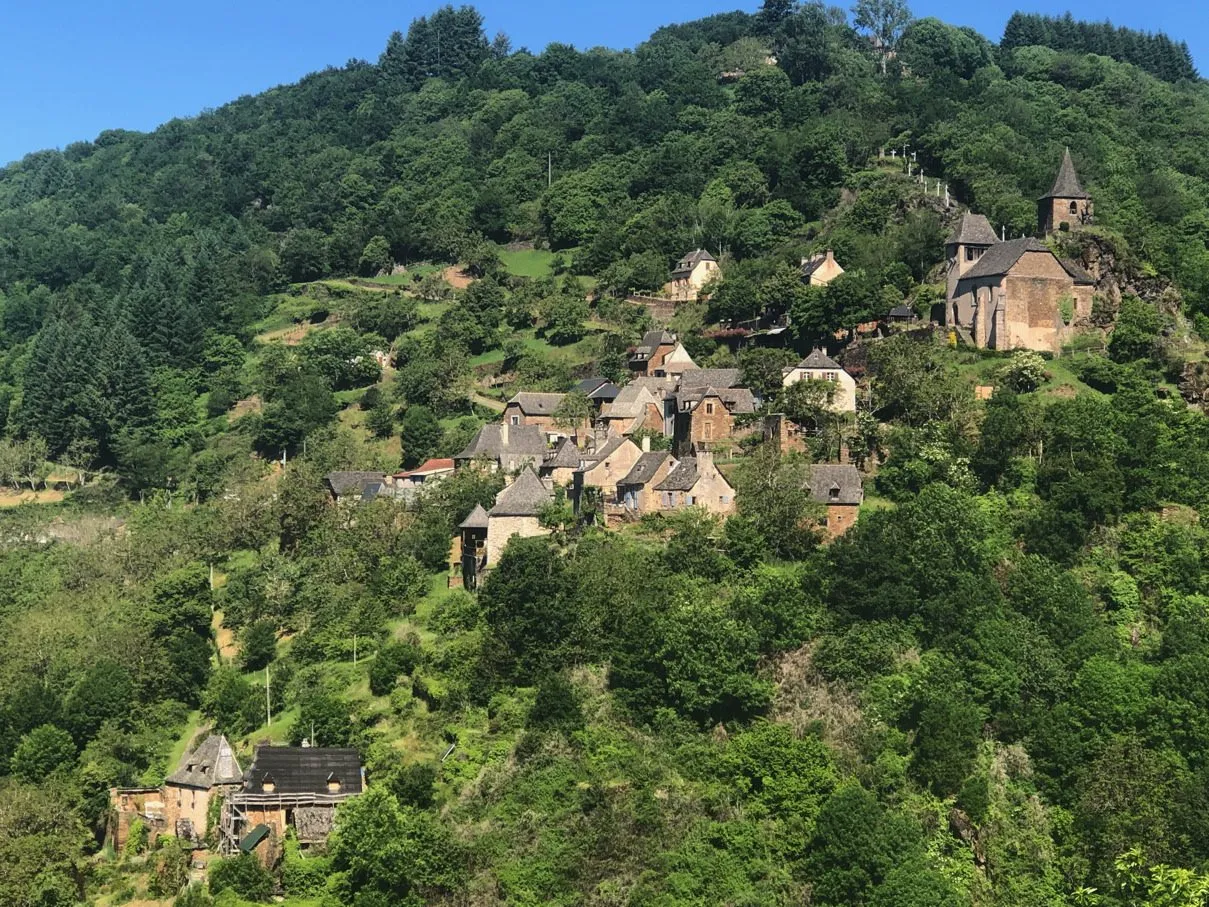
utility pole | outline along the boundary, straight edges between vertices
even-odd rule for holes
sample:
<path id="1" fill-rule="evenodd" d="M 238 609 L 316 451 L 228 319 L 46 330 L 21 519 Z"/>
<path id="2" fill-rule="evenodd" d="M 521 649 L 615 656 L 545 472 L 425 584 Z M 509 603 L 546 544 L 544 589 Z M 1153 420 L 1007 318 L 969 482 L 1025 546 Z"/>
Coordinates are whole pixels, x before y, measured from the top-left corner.
<path id="1" fill-rule="evenodd" d="M 552 152 L 548 152 L 548 188 L 552 187 Z"/>
<path id="2" fill-rule="evenodd" d="M 354 667 L 357 663 L 357 646 L 358 638 L 356 634 L 354 634 L 353 639 L 353 661 Z"/>
<path id="3" fill-rule="evenodd" d="M 265 671 L 266 710 L 266 727 L 272 723 L 271 712 L 270 679 L 268 666 L 266 664 Z"/>

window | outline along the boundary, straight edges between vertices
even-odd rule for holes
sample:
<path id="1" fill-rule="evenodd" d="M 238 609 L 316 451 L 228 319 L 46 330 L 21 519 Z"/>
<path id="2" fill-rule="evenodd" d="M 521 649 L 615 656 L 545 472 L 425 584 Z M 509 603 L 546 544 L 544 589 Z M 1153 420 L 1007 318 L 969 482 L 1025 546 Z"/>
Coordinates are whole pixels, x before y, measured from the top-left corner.
<path id="1" fill-rule="evenodd" d="M 834 486 L 829 489 L 829 499 L 832 501 L 838 501 L 840 493 L 840 487 Z"/>
<path id="2" fill-rule="evenodd" d="M 693 506 L 694 502 L 694 499 L 692 495 L 687 492 L 684 496 L 684 502 L 686 506 Z"/>
<path id="3" fill-rule="evenodd" d="M 329 793 L 339 793 L 342 787 L 340 779 L 333 773 L 327 777 L 327 787 Z"/>
<path id="4" fill-rule="evenodd" d="M 662 493 L 662 505 L 665 509 L 667 508 L 671 508 L 672 504 L 672 494 L 666 491 Z"/>
<path id="5" fill-rule="evenodd" d="M 713 428 L 713 422 L 706 422 L 703 427 L 705 440 L 712 440 Z"/>
<path id="6" fill-rule="evenodd" d="M 1069 208 L 1069 213 L 1072 215 L 1078 215 L 1078 207 L 1076 201 L 1071 201 Z"/>
<path id="7" fill-rule="evenodd" d="M 719 495 L 719 504 L 726 505 L 730 503 L 730 497 L 727 495 Z"/>
<path id="8" fill-rule="evenodd" d="M 965 250 L 966 256 L 966 261 L 970 262 L 978 260 L 985 250 L 980 248 L 967 246 Z"/>
<path id="9" fill-rule="evenodd" d="M 511 425 L 516 426 L 520 425 L 520 416 L 515 414 L 511 416 Z"/>
<path id="10" fill-rule="evenodd" d="M 825 372 L 824 375 L 824 379 L 828 381 L 834 382 L 838 381 L 838 374 L 835 372 Z"/>
<path id="11" fill-rule="evenodd" d="M 707 402 L 705 411 L 707 415 L 712 415 L 714 412 L 714 404 L 711 402 Z"/>

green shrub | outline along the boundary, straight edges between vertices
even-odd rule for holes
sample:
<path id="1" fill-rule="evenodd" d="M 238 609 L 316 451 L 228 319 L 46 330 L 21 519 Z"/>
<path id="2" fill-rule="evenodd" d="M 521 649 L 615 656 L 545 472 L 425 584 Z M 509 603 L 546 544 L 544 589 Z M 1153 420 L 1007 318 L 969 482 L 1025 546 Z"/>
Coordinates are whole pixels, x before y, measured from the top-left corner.
<path id="1" fill-rule="evenodd" d="M 209 884 L 210 892 L 216 895 L 229 890 L 245 899 L 253 901 L 266 901 L 273 891 L 273 878 L 253 854 L 243 854 L 237 857 L 221 860 L 211 865 L 209 873 Z"/>

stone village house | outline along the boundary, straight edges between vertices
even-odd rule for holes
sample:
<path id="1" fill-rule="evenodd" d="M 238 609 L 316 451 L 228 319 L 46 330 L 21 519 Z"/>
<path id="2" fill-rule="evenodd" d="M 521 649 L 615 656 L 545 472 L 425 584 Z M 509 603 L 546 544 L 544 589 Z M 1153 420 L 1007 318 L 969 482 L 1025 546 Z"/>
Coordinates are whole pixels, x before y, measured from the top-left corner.
<path id="1" fill-rule="evenodd" d="M 714 464 L 712 452 L 701 449 L 694 457 L 683 457 L 663 480 L 653 485 L 653 489 L 659 496 L 659 510 L 667 511 L 698 507 L 716 515 L 728 516 L 735 511 L 735 490 Z"/>
<path id="2" fill-rule="evenodd" d="M 631 353 L 628 363 L 631 374 L 653 377 L 681 374 L 686 371 L 697 367 L 683 346 L 674 335 L 664 330 L 655 330 L 645 333 L 639 344 Z"/>
<path id="3" fill-rule="evenodd" d="M 540 523 L 540 514 L 554 499 L 553 490 L 528 466 L 508 485 L 499 492 L 493 506 L 489 511 L 478 505 L 460 525 L 452 561 L 454 570 L 450 578 L 450 586 L 460 586 L 472 590 L 478 588 L 486 572 L 496 564 L 508 542 L 513 536 L 530 537 L 550 534 Z"/>
<path id="4" fill-rule="evenodd" d="M 556 413 L 567 395 L 560 393 L 521 392 L 514 395 L 507 403 L 503 416 L 503 421 L 512 426 L 531 425 L 538 426 L 548 433 L 565 434 L 566 430 L 556 424 Z"/>
<path id="5" fill-rule="evenodd" d="M 700 248 L 689 253 L 679 260 L 672 272 L 669 281 L 664 288 L 664 295 L 678 301 L 695 301 L 707 283 L 721 273 L 717 260 L 708 252 Z"/>
<path id="6" fill-rule="evenodd" d="M 819 524 L 827 539 L 834 539 L 844 534 L 856 523 L 863 500 L 863 485 L 861 475 L 855 466 L 848 464 L 815 464 L 810 467 L 809 484 L 812 501 L 827 508 Z"/>
<path id="7" fill-rule="evenodd" d="M 824 253 L 819 253 L 802 260 L 801 267 L 802 279 L 811 286 L 824 286 L 843 274 L 844 270 L 835 260 L 833 251 L 829 249 Z"/>
<path id="8" fill-rule="evenodd" d="M 788 387 L 802 380 L 829 381 L 835 384 L 831 405 L 831 409 L 837 412 L 856 412 L 856 381 L 841 365 L 829 357 L 822 350 L 817 349 L 795 366 L 783 368 L 782 377 L 782 387 Z"/>

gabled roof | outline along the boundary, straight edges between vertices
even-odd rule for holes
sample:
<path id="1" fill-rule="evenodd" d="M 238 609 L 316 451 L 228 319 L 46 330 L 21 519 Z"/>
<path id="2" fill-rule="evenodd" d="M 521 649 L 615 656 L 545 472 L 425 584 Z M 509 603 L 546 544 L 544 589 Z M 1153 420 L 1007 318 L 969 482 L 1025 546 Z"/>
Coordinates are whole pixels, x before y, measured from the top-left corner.
<path id="1" fill-rule="evenodd" d="M 578 380 L 572 387 L 572 391 L 589 395 L 594 391 L 608 383 L 607 379 L 600 377 L 591 377 Z"/>
<path id="2" fill-rule="evenodd" d="M 341 794 L 356 794 L 362 792 L 361 761 L 356 749 L 346 748 L 291 747 L 262 745 L 256 747 L 253 763 L 244 774 L 244 793 L 265 793 L 264 786 L 267 779 L 273 785 L 272 794 L 297 794 L 306 793 L 329 794 L 329 780 L 339 780 Z"/>
<path id="3" fill-rule="evenodd" d="M 834 254 L 830 249 L 825 252 L 819 252 L 803 260 L 801 267 L 801 273 L 802 277 L 807 278 L 814 274 L 820 268 L 829 261 L 835 264 L 842 274 L 844 269 L 834 260 Z"/>
<path id="4" fill-rule="evenodd" d="M 613 402 L 606 404 L 602 411 L 602 417 L 608 419 L 629 419 L 645 417 L 647 405 L 659 405 L 659 398 L 646 387 L 642 386 L 627 385 Z"/>
<path id="5" fill-rule="evenodd" d="M 690 273 L 697 265 L 704 261 L 716 262 L 716 259 L 708 252 L 702 249 L 698 249 L 689 253 L 678 261 L 673 271 L 673 275 L 678 275 Z"/>
<path id="6" fill-rule="evenodd" d="M 675 337 L 665 330 L 647 331 L 634 351 L 632 359 L 649 359 L 660 346 L 666 345 L 670 346 L 676 343 Z"/>
<path id="7" fill-rule="evenodd" d="M 666 371 L 671 366 L 679 366 L 686 370 L 696 370 L 697 366 L 683 345 L 678 342 L 674 349 L 665 357 L 661 366 Z"/>
<path id="8" fill-rule="evenodd" d="M 618 486 L 642 486 L 650 482 L 659 469 L 671 456 L 667 450 L 643 452 L 629 473 L 618 482 Z"/>
<path id="9" fill-rule="evenodd" d="M 893 318 L 912 319 L 916 317 L 913 308 L 903 304 L 893 308 L 889 313 L 889 317 Z"/>
<path id="10" fill-rule="evenodd" d="M 799 362 L 795 368 L 803 369 L 842 370 L 840 364 L 832 360 L 822 349 L 816 348 L 808 356 Z"/>
<path id="11" fill-rule="evenodd" d="M 325 478 L 332 493 L 338 497 L 354 494 L 362 494 L 366 488 L 375 484 L 380 485 L 385 481 L 385 473 L 381 472 L 361 471 L 335 471 L 328 474 Z"/>
<path id="12" fill-rule="evenodd" d="M 967 211 L 963 215 L 960 223 L 954 233 L 947 239 L 946 244 L 984 245 L 992 245 L 1000 241 L 993 228 L 985 216 Z"/>
<path id="13" fill-rule="evenodd" d="M 696 387 L 732 388 L 737 386 L 741 379 L 741 370 L 737 368 L 709 368 L 705 369 L 692 369 L 684 372 L 680 380 L 680 389 Z"/>
<path id="14" fill-rule="evenodd" d="M 508 402 L 509 406 L 516 404 L 525 415 L 540 416 L 552 416 L 565 398 L 566 394 L 556 393 L 521 392 L 514 395 Z"/>
<path id="15" fill-rule="evenodd" d="M 715 388 L 711 386 L 691 388 L 680 392 L 677 396 L 678 409 L 682 409 L 684 403 L 698 404 L 707 397 L 714 396 L 718 398 L 732 414 L 740 414 L 753 413 L 755 409 L 755 398 L 749 388 Z"/>
<path id="16" fill-rule="evenodd" d="M 544 469 L 568 468 L 575 469 L 579 467 L 583 455 L 570 438 L 562 438 L 557 443 L 553 451 L 547 457 L 542 465 Z"/>
<path id="17" fill-rule="evenodd" d="M 471 460 L 481 457 L 498 460 L 507 457 L 527 457 L 544 458 L 546 451 L 545 437 L 539 425 L 523 425 L 507 426 L 508 443 L 504 444 L 502 440 L 504 426 L 498 423 L 488 423 L 482 427 L 468 446 L 454 457 L 455 460 Z"/>
<path id="18" fill-rule="evenodd" d="M 622 446 L 627 443 L 633 443 L 625 434 L 610 434 L 606 439 L 604 444 L 595 450 L 583 455 L 584 465 L 577 470 L 581 472 L 586 472 L 594 468 L 597 464 L 611 456 Z"/>
<path id="19" fill-rule="evenodd" d="M 1072 160 L 1069 148 L 1066 148 L 1054 183 L 1049 193 L 1041 197 L 1041 200 L 1054 198 L 1065 199 L 1086 199 L 1091 197 L 1082 188 Z"/>
<path id="20" fill-rule="evenodd" d="M 523 516 L 537 516 L 541 509 L 553 500 L 553 493 L 530 467 L 522 470 L 515 480 L 498 494 L 494 505 L 488 513 L 488 517 Z"/>
<path id="21" fill-rule="evenodd" d="M 695 457 L 687 457 L 680 460 L 676 467 L 666 476 L 664 480 L 655 486 L 655 491 L 690 491 L 698 481 L 697 461 Z"/>
<path id="22" fill-rule="evenodd" d="M 460 524 L 459 528 L 464 529 L 486 529 L 488 525 L 488 514 L 481 504 L 476 504 L 475 508 L 465 520 Z"/>
<path id="23" fill-rule="evenodd" d="M 1026 252 L 1044 252 L 1053 254 L 1049 248 L 1038 240 L 1031 237 L 998 242 L 989 248 L 967 272 L 961 276 L 961 280 L 1002 275 L 1007 273 Z"/>
<path id="24" fill-rule="evenodd" d="M 572 391 L 582 393 L 591 400 L 614 400 L 620 389 L 603 377 L 583 378 L 573 386 Z"/>
<path id="25" fill-rule="evenodd" d="M 215 785 L 240 784 L 243 774 L 233 750 L 225 735 L 210 735 L 194 750 L 184 756 L 178 769 L 165 780 L 169 784 L 208 790 Z"/>
<path id="26" fill-rule="evenodd" d="M 812 499 L 817 503 L 832 504 L 858 505 L 863 502 L 863 488 L 861 476 L 855 466 L 836 464 L 817 464 L 810 467 L 809 483 Z"/>

